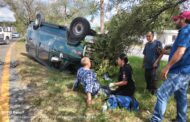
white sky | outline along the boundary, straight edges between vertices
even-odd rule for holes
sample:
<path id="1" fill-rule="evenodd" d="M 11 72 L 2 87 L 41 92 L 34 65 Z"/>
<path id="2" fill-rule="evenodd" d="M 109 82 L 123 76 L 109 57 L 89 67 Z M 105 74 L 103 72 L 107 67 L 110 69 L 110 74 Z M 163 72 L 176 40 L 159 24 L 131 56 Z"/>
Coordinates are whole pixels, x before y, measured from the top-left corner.
<path id="1" fill-rule="evenodd" d="M 8 8 L 10 7 L 2 7 L 4 8 L 0 8 L 0 22 L 5 21 L 10 21 L 14 22 L 15 20 L 14 13 Z M 95 17 L 94 21 L 91 23 L 93 27 L 94 26 L 99 26 L 100 24 L 100 15 L 97 15 L 97 17 Z M 110 18 L 111 17 L 116 13 L 115 10 L 110 11 L 112 12 L 107 12 L 105 15 L 105 21 L 108 21 Z M 186 7 L 186 11 L 188 7 L 188 11 L 189 9 L 190 11 L 190 0 L 188 0 L 188 1 L 183 4 L 189 3 L 188 4 L 189 6 L 185 5 Z M 52 0 L 40 0 L 45 2 L 48 1 L 46 2 L 50 1 L 49 2 Z M 106 3 L 110 0 L 105 0 L 105 4 Z M 87 19 L 90 20 L 90 16 L 88 16 Z M 96 0 L 98 1 L 100 0 Z"/>
<path id="2" fill-rule="evenodd" d="M 10 7 L 2 7 L 4 8 L 0 8 L 0 22 L 4 21 L 8 21 L 12 22 L 16 21 L 14 16 L 14 12 L 13 12 L 8 8 Z"/>

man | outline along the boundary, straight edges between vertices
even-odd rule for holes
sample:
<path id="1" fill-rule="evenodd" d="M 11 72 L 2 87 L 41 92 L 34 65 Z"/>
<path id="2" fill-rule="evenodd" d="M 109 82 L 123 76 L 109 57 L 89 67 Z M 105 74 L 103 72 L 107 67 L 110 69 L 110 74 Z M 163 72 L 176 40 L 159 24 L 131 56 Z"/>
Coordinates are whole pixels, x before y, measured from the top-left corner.
<path id="1" fill-rule="evenodd" d="M 161 73 L 161 77 L 165 79 L 166 79 L 163 83 L 159 89 L 157 93 L 157 102 L 155 106 L 153 115 L 151 119 L 151 122 L 158 122 L 162 121 L 163 115 L 164 115 L 169 97 L 174 93 L 175 98 L 177 103 L 177 111 L 176 122 L 186 122 L 187 104 L 187 92 L 188 86 L 190 79 L 190 23 L 189 25 L 190 19 L 190 11 L 185 11 L 174 17 L 173 19 L 177 27 L 181 27 L 179 31 L 178 35 L 174 43 L 170 53 L 169 58 L 168 64 L 164 67 Z"/>
<path id="2" fill-rule="evenodd" d="M 91 67 L 91 62 L 89 58 L 87 57 L 85 57 L 81 59 L 81 63 L 83 67 L 80 68 L 77 72 L 77 79 L 74 84 L 73 89 L 74 90 L 76 90 L 79 84 L 81 84 L 83 86 L 84 90 L 87 95 L 87 100 L 86 98 L 87 105 L 91 105 L 92 103 L 92 96 L 96 95 L 98 92 L 100 88 L 100 84 L 98 82 L 96 78 L 96 74 L 90 69 Z"/>
<path id="3" fill-rule="evenodd" d="M 159 50 L 163 49 L 162 48 L 162 45 L 160 41 L 154 40 L 154 32 L 150 31 L 148 33 L 147 31 L 146 37 L 148 42 L 147 42 L 143 51 L 144 56 L 143 63 L 143 67 L 145 70 L 145 78 L 147 86 L 146 89 L 153 94 L 155 93 L 157 89 L 156 86 L 156 72 L 159 66 L 159 62 L 160 62 L 162 56 L 160 56 L 160 54 Z"/>
<path id="4" fill-rule="evenodd" d="M 135 86 L 132 76 L 132 68 L 128 63 L 128 59 L 126 55 L 124 54 L 122 54 L 118 57 L 117 62 L 117 63 L 120 68 L 118 80 L 118 82 L 108 84 L 110 85 L 108 86 L 112 89 L 112 87 L 113 87 L 117 86 L 118 88 L 116 90 L 111 90 L 110 94 L 116 95 L 120 95 L 125 96 L 133 97 L 135 90 Z"/>

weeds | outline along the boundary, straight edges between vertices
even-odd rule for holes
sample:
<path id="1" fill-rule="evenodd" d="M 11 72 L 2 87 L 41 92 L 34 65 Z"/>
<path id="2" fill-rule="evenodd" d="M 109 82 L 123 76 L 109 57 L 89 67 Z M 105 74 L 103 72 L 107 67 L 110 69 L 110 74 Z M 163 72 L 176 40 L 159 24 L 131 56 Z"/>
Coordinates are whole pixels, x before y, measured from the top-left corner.
<path id="1" fill-rule="evenodd" d="M 95 103 L 91 107 L 87 107 L 85 102 L 86 96 L 81 92 L 72 92 L 72 86 L 76 76 L 65 71 L 64 72 L 60 72 L 48 69 L 36 62 L 26 57 L 20 55 L 20 52 L 23 52 L 24 50 L 23 42 L 17 42 L 18 51 L 17 49 L 20 64 L 17 68 L 19 73 L 21 76 L 21 83 L 25 84 L 33 91 L 26 97 L 28 101 L 33 107 L 36 111 L 33 121 L 55 121 L 59 122 L 66 121 L 75 121 L 82 122 L 86 121 L 99 122 L 114 122 L 112 121 L 119 122 L 145 122 L 149 120 L 153 111 L 156 100 L 156 97 L 151 95 L 151 94 L 144 90 L 145 89 L 144 72 L 141 66 L 142 59 L 137 57 L 129 57 L 129 61 L 133 68 L 135 82 L 136 84 L 137 90 L 135 94 L 136 99 L 140 102 L 140 110 L 137 112 L 132 112 L 122 109 L 109 110 L 103 113 L 101 107 L 104 102 L 104 98 L 98 97 L 100 98 L 94 98 Z M 172 97 L 169 101 L 167 110 L 166 112 L 164 121 L 168 121 L 174 118 L 176 111 L 175 102 Z M 114 80 L 116 80 L 117 72 L 117 68 L 112 67 L 109 71 Z M 167 63 L 165 62 L 161 62 L 161 67 Z M 159 80 L 158 85 L 159 85 L 163 82 Z M 107 84 L 107 82 L 101 81 L 102 83 Z M 190 120 L 189 114 L 187 119 Z M 104 71 L 101 69 L 100 73 Z M 99 79 L 101 76 L 99 74 Z M 190 112 L 188 110 L 188 115 Z M 110 72 L 113 71 L 114 73 Z"/>

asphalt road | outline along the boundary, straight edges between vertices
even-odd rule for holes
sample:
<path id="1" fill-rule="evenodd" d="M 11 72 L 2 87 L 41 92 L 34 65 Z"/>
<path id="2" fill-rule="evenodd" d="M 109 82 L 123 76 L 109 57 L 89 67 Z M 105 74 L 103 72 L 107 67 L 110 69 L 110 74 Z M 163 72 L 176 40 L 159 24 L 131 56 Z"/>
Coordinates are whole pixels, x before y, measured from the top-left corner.
<path id="1" fill-rule="evenodd" d="M 22 86 L 19 81 L 19 76 L 17 72 L 16 67 L 18 66 L 18 62 L 16 60 L 15 54 L 15 50 L 14 46 L 16 42 L 16 40 L 12 40 L 10 44 L 8 45 L 0 45 L 0 122 L 28 122 L 31 120 L 29 112 L 30 108 L 30 106 L 26 104 L 24 97 L 27 92 L 29 92 L 28 89 L 22 87 Z"/>

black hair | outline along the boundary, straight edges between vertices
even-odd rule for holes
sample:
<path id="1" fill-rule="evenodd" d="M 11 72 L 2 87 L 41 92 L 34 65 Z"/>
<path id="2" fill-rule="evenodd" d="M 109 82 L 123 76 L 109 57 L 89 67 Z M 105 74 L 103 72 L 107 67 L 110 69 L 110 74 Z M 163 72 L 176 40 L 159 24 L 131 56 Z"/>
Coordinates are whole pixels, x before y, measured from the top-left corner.
<path id="1" fill-rule="evenodd" d="M 122 53 L 117 57 L 120 58 L 122 61 L 123 59 L 126 65 L 128 62 L 128 58 L 126 54 Z"/>
<path id="2" fill-rule="evenodd" d="M 126 54 L 123 53 L 119 55 L 118 58 L 121 58 L 119 59 L 124 60 L 126 68 L 127 66 L 128 68 L 131 72 L 131 74 L 133 74 L 133 70 L 131 66 L 128 62 L 128 58 Z"/>
<path id="3" fill-rule="evenodd" d="M 185 22 L 185 23 L 190 24 L 190 20 L 186 19 Z"/>
<path id="4" fill-rule="evenodd" d="M 149 32 L 154 36 L 154 31 L 149 31 L 146 33 L 150 33 Z"/>

